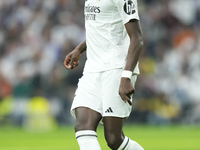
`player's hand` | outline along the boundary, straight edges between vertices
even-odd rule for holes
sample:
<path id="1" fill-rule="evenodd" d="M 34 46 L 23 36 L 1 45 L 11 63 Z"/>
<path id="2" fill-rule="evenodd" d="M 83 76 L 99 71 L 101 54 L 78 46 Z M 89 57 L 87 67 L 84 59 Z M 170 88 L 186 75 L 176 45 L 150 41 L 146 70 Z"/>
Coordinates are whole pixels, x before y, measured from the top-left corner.
<path id="1" fill-rule="evenodd" d="M 123 77 L 122 76 L 121 81 L 119 89 L 119 94 L 124 102 L 127 103 L 128 101 L 129 105 L 133 106 L 132 105 L 132 103 L 130 99 L 131 99 L 132 94 L 134 94 L 135 90 L 135 89 L 132 84 L 130 79 L 129 78 L 125 78 Z"/>
<path id="2" fill-rule="evenodd" d="M 72 69 L 77 66 L 78 66 L 79 62 L 79 58 L 81 57 L 81 53 L 77 50 L 75 48 L 75 50 L 68 54 L 65 58 L 64 62 L 63 63 L 64 67 L 68 69 Z"/>

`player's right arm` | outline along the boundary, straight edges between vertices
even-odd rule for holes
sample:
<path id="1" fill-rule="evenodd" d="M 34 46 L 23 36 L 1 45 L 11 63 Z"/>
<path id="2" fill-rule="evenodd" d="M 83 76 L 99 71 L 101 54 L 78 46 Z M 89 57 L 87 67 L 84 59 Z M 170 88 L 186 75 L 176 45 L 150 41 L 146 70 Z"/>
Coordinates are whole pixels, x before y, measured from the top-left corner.
<path id="1" fill-rule="evenodd" d="M 84 41 L 77 46 L 73 51 L 66 56 L 64 61 L 63 63 L 64 67 L 68 69 L 72 69 L 78 65 L 79 63 L 79 58 L 80 58 L 82 53 L 87 50 L 86 40 Z"/>

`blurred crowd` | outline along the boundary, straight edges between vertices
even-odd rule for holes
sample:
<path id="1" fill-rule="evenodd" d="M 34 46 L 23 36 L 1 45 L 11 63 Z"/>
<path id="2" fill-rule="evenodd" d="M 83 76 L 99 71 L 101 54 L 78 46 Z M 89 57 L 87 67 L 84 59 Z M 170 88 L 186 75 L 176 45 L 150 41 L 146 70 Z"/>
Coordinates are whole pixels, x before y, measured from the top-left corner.
<path id="1" fill-rule="evenodd" d="M 24 124 L 33 125 L 27 117 L 39 112 L 47 116 L 51 115 L 54 120 L 52 124 L 56 123 L 63 124 L 74 122 L 69 113 L 69 109 L 72 101 L 78 80 L 81 77 L 84 64 L 86 59 L 85 55 L 81 58 L 79 66 L 72 71 L 66 70 L 62 64 L 66 55 L 85 39 L 84 16 L 84 0 L 1 0 L 0 3 L 0 125 L 6 122 L 10 122 L 14 124 Z M 129 119 L 130 122 L 157 124 L 167 124 L 175 122 L 191 124 L 200 123 L 200 86 L 200 58 L 200 0 L 138 0 L 139 10 L 145 46 L 140 59 L 140 65 L 141 75 L 139 75 L 136 85 L 136 93 L 134 96 L 134 101 L 133 112 Z"/>

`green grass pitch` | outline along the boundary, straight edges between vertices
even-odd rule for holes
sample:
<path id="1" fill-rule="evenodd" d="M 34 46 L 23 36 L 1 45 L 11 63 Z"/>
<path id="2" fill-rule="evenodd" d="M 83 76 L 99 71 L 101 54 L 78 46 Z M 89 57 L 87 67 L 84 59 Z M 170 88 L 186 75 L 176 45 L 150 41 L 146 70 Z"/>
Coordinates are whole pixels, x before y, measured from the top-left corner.
<path id="1" fill-rule="evenodd" d="M 132 139 L 136 140 L 140 144 L 144 147 L 145 150 L 200 150 L 200 127 L 196 126 L 154 126 L 140 125 L 142 126 L 136 125 L 125 125 L 124 130 L 125 134 Z M 75 139 L 74 131 L 72 125 L 67 127 L 62 127 L 50 132 L 29 132 L 20 128 L 0 127 L 0 150 L 79 150 L 78 144 Z M 99 126 L 97 133 L 98 133 L 99 140 L 102 150 L 109 150 L 104 139 L 103 131 L 103 127 Z"/>

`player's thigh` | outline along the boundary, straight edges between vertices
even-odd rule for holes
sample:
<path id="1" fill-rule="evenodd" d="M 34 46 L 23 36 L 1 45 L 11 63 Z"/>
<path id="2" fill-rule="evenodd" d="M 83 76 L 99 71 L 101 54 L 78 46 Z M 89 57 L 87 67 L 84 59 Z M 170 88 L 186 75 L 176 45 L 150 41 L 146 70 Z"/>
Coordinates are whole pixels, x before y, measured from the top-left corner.
<path id="1" fill-rule="evenodd" d="M 76 132 L 82 130 L 91 130 L 96 131 L 97 125 L 98 127 L 99 122 L 102 118 L 101 114 L 89 108 L 85 107 L 77 107 L 76 109 L 75 107 L 76 122 L 75 126 L 75 130 Z"/>
<path id="2" fill-rule="evenodd" d="M 117 149 L 120 146 L 124 139 L 123 126 L 125 120 L 124 118 L 112 117 L 103 117 L 104 131 L 105 138 L 109 147 L 113 149 Z"/>
<path id="3" fill-rule="evenodd" d="M 123 132 L 123 127 L 125 120 L 125 118 L 111 117 L 103 117 L 104 132 L 105 136 L 105 137 L 110 138 L 117 138 L 122 137 L 122 139 L 124 135 Z"/>

